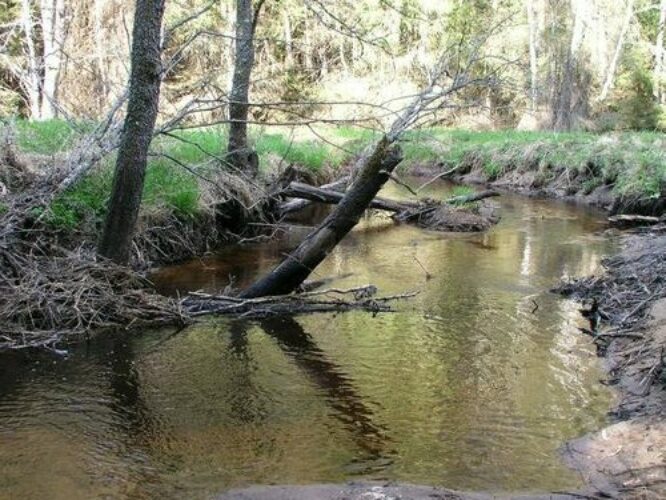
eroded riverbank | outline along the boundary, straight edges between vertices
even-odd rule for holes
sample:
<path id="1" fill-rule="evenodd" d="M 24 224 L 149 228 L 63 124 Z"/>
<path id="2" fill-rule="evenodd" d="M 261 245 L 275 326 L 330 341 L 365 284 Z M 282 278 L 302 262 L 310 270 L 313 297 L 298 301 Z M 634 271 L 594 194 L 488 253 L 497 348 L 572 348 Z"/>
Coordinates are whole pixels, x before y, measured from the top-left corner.
<path id="1" fill-rule="evenodd" d="M 663 277 L 666 264 L 666 228 L 662 226 L 626 237 L 622 252 L 605 263 L 606 273 L 564 286 L 563 291 L 597 302 L 601 316 L 594 341 L 605 358 L 608 373 L 607 382 L 618 390 L 619 400 L 612 413 L 615 423 L 595 433 L 568 443 L 565 450 L 565 457 L 570 464 L 582 472 L 586 482 L 593 491 L 614 497 L 639 498 L 663 498 L 666 494 L 666 382 L 664 366 L 666 347 L 666 288 Z"/>

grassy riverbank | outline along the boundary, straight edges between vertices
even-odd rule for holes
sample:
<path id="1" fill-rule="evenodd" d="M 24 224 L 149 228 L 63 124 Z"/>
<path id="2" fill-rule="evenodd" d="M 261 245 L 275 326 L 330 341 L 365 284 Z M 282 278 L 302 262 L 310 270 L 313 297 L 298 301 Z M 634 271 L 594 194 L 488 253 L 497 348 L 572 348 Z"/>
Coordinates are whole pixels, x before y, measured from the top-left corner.
<path id="1" fill-rule="evenodd" d="M 408 133 L 404 140 L 405 159 L 400 167 L 401 173 L 433 174 L 457 167 L 457 174 L 468 174 L 468 179 L 500 183 L 533 191 L 552 188 L 560 195 L 587 195 L 601 187 L 617 198 L 639 199 L 647 202 L 658 199 L 666 186 L 666 139 L 659 133 L 617 133 L 602 135 L 581 132 L 567 133 L 505 131 L 476 132 L 435 128 Z M 226 140 L 224 128 L 219 127 L 180 131 L 173 137 L 162 137 L 155 140 L 144 191 L 144 213 L 167 212 L 182 218 L 194 217 L 204 208 L 209 179 L 222 169 Z M 326 127 L 315 131 L 255 128 L 252 132 L 253 143 L 260 156 L 260 169 L 267 176 L 289 164 L 297 165 L 323 178 L 332 176 L 378 135 L 372 131 L 347 127 Z M 56 227 L 74 228 L 84 223 L 98 223 L 103 215 L 112 179 L 113 158 L 108 158 L 102 165 L 54 204 L 48 219 Z M 15 123 L 17 149 L 27 160 L 44 169 L 63 156 L 90 127 L 83 124 L 76 130 L 64 122 L 20 122 Z"/>

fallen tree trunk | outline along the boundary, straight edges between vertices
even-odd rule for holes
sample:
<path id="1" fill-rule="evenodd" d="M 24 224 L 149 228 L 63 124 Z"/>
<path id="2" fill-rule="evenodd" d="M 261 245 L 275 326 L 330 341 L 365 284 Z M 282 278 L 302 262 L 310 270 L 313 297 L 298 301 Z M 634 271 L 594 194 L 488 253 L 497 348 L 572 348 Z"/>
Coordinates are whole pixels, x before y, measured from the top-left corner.
<path id="1" fill-rule="evenodd" d="M 319 188 L 305 184 L 296 182 L 292 182 L 289 186 L 282 191 L 281 194 L 292 198 L 296 198 L 310 201 L 329 204 L 339 204 L 346 194 L 328 189 L 323 186 Z M 400 212 L 410 208 L 417 208 L 419 203 L 399 202 L 378 197 L 375 197 L 370 203 L 367 208 L 371 208 L 384 210 L 392 212 Z"/>
<path id="2" fill-rule="evenodd" d="M 288 194 L 286 195 L 295 198 L 285 203 L 281 204 L 279 211 L 281 217 L 294 212 L 300 211 L 310 206 L 316 201 L 321 201 L 319 200 L 314 200 L 301 196 L 293 196 Z M 319 189 L 337 192 L 340 191 L 344 191 L 349 181 L 349 177 L 346 176 L 332 183 L 320 186 Z M 305 184 L 299 183 L 299 185 L 305 186 Z"/>
<path id="3" fill-rule="evenodd" d="M 291 293 L 308 277 L 313 270 L 359 221 L 365 210 L 388 179 L 390 174 L 403 159 L 402 150 L 398 145 L 394 145 L 388 137 L 384 136 L 364 162 L 352 184 L 332 213 L 314 230 L 306 238 L 293 253 L 272 271 L 240 294 L 241 298 L 250 298 Z"/>
<path id="4" fill-rule="evenodd" d="M 287 202 L 292 206 L 296 206 L 294 201 L 307 201 L 308 203 L 316 202 L 328 204 L 338 204 L 344 197 L 344 193 L 334 191 L 326 186 L 316 187 L 307 184 L 296 182 L 292 182 L 284 189 L 279 194 L 298 199 Z M 375 197 L 370 203 L 367 208 L 377 209 L 397 213 L 407 212 L 405 211 L 433 208 L 441 203 L 431 200 L 425 200 L 416 202 L 402 201 L 397 201 L 380 197 Z M 491 197 L 498 197 L 500 194 L 492 189 L 468 195 L 449 198 L 443 203 L 454 205 L 462 205 L 482 200 Z M 284 213 L 282 207 L 280 213 Z"/>

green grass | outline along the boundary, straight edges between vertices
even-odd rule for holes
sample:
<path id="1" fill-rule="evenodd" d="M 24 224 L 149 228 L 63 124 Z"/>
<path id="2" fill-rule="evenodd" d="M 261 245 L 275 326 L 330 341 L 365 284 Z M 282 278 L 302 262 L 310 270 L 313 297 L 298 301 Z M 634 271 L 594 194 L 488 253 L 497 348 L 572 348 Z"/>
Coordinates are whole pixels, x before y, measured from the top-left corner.
<path id="1" fill-rule="evenodd" d="M 92 124 L 80 123 L 75 129 L 67 121 L 54 119 L 55 120 L 39 121 L 16 120 L 14 124 L 16 131 L 17 142 L 19 149 L 25 152 L 46 155 L 58 153 L 70 149 L 78 137 L 86 131 L 91 130 Z"/>
<path id="2" fill-rule="evenodd" d="M 588 193 L 603 184 L 611 186 L 618 194 L 630 196 L 657 197 L 666 189 L 666 140 L 662 134 L 649 132 L 632 132 L 601 135 L 583 132 L 563 133 L 508 131 L 477 132 L 439 128 L 407 132 L 402 142 L 405 158 L 400 167 L 404 173 L 417 166 L 446 169 L 462 164 L 468 168 L 478 168 L 490 181 L 510 171 L 533 171 L 538 181 L 544 184 L 563 174 L 577 180 L 580 191 Z M 312 171 L 338 168 L 378 137 L 377 133 L 366 129 L 351 127 L 329 127 L 317 132 L 327 139 L 322 140 L 303 132 L 291 134 L 285 129 L 253 129 L 251 140 L 260 157 L 261 170 L 266 174 L 278 163 L 294 164 Z M 167 158 L 156 156 L 151 158 L 147 171 L 144 192 L 144 211 L 167 210 L 182 217 L 194 217 L 200 209 L 199 178 Z M 86 221 L 98 223 L 104 215 L 112 181 L 113 158 L 109 158 L 92 173 L 54 203 L 47 219 L 55 225 L 73 228 Z M 152 151 L 166 154 L 204 175 L 213 168 L 224 168 L 218 159 L 224 157 L 227 139 L 226 130 L 221 126 L 175 132 L 175 137 L 159 137 L 153 142 Z M 16 124 L 18 146 L 22 151 L 46 155 L 67 150 L 90 124 L 83 124 L 74 129 L 64 121 L 29 122 L 18 120 Z M 332 146 L 337 143 L 342 149 Z"/>

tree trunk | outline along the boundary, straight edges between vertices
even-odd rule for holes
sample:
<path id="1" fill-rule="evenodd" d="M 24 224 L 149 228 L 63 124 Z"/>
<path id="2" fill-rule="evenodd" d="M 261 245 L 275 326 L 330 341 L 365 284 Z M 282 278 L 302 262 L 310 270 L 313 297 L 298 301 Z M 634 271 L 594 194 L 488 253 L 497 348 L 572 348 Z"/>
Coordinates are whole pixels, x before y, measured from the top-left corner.
<path id="1" fill-rule="evenodd" d="M 529 45 L 530 67 L 530 93 L 531 111 L 534 112 L 537 110 L 538 102 L 538 27 L 536 13 L 536 8 L 533 0 L 526 0 L 526 6 L 529 30 Z"/>
<path id="2" fill-rule="evenodd" d="M 574 89 L 578 78 L 577 71 L 579 68 L 579 60 L 578 56 L 584 40 L 586 26 L 583 17 L 581 0 L 572 0 L 572 7 L 574 18 L 571 40 L 566 59 L 564 74 L 561 76 L 554 103 L 552 125 L 553 129 L 557 131 L 563 131 L 570 130 L 573 125 L 572 113 L 574 104 Z"/>
<path id="3" fill-rule="evenodd" d="M 287 294 L 295 290 L 326 257 L 329 253 L 359 221 L 365 210 L 388 179 L 390 174 L 402 159 L 402 150 L 385 135 L 377 144 L 372 153 L 365 161 L 344 197 L 331 214 L 314 230 L 306 238 L 297 249 L 270 273 L 242 292 L 241 297 L 246 298 Z"/>
<path id="4" fill-rule="evenodd" d="M 626 13 L 624 22 L 622 26 L 611 63 L 608 69 L 604 83 L 601 92 L 596 100 L 601 102 L 606 99 L 613 85 L 615 75 L 617 68 L 624 44 L 625 39 L 631 24 L 632 19 L 634 15 L 634 10 L 635 0 L 628 0 Z"/>
<path id="5" fill-rule="evenodd" d="M 45 120 L 54 118 L 57 114 L 57 92 L 62 59 L 62 51 L 65 35 L 65 0 L 41 0 L 41 7 L 42 32 L 43 40 L 43 80 L 40 118 Z"/>
<path id="6" fill-rule="evenodd" d="M 283 13 L 283 23 L 285 51 L 285 62 L 288 67 L 292 67 L 294 60 L 293 53 L 293 49 L 292 30 L 289 15 L 288 9 L 285 9 Z"/>
<path id="7" fill-rule="evenodd" d="M 34 28 L 31 10 L 30 0 L 21 0 L 21 22 L 25 35 L 25 39 L 27 51 L 27 75 L 24 84 L 28 98 L 30 111 L 30 115 L 32 119 L 39 119 L 41 114 L 40 103 L 40 83 L 39 64 L 34 43 Z"/>
<path id="8" fill-rule="evenodd" d="M 129 101 L 117 159 L 112 192 L 104 228 L 98 249 L 99 254 L 121 264 L 126 264 L 129 260 L 132 240 L 140 207 L 148 154 L 158 110 L 161 76 L 161 28 L 165 0 L 136 0 L 132 45 Z"/>
<path id="9" fill-rule="evenodd" d="M 666 25 L 666 0 L 661 0 L 660 7 L 660 14 L 656 41 L 655 54 L 655 70 L 654 74 L 655 88 L 655 92 L 656 96 L 663 105 L 664 101 L 664 93 L 662 89 L 662 83 L 664 68 L 664 33 Z"/>
<path id="10" fill-rule="evenodd" d="M 249 89 L 251 80 L 251 74 L 254 63 L 254 35 L 257 17 L 264 0 L 259 0 L 253 13 L 252 0 L 236 0 L 236 32 L 234 70 L 230 94 L 229 121 L 228 161 L 236 168 L 256 174 L 258 166 L 256 155 L 248 146 L 247 130 Z"/>

